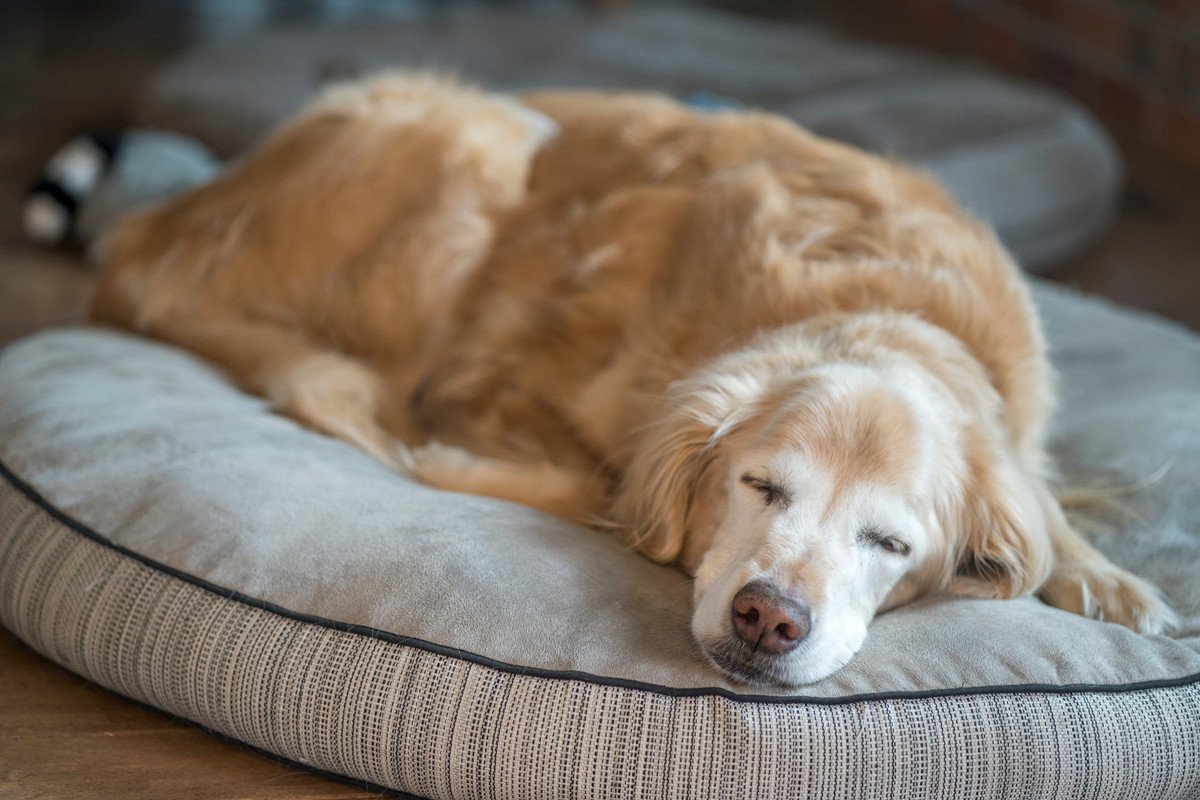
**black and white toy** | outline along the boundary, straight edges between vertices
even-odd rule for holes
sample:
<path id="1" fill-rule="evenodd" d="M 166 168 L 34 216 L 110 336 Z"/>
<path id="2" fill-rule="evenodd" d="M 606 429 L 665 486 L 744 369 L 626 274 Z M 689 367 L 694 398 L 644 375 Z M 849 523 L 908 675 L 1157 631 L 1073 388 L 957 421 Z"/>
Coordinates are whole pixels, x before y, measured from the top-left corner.
<path id="1" fill-rule="evenodd" d="M 30 189 L 23 210 L 23 230 L 32 241 L 47 245 L 73 244 L 90 247 L 118 216 L 170 197 L 211 178 L 221 165 L 210 151 L 198 142 L 178 134 L 155 131 L 130 131 L 115 135 L 84 135 L 77 137 L 54 154 L 43 173 Z"/>

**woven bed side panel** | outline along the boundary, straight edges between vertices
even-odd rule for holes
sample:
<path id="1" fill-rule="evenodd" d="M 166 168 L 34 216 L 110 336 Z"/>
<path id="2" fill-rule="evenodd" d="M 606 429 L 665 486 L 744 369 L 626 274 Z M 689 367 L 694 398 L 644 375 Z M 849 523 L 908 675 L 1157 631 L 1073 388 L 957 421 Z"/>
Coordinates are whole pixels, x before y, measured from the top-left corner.
<path id="1" fill-rule="evenodd" d="M 430 798 L 934 798 L 1196 798 L 1200 790 L 1200 687 L 1193 685 L 1122 693 L 1003 694 L 865 701 L 835 705 L 742 703 L 715 696 L 681 697 L 584 681 L 520 675 L 457 658 L 282 616 L 196 586 L 79 534 L 6 482 L 0 484 L 0 621 L 32 647 L 59 664 L 104 686 L 296 762 Z"/>

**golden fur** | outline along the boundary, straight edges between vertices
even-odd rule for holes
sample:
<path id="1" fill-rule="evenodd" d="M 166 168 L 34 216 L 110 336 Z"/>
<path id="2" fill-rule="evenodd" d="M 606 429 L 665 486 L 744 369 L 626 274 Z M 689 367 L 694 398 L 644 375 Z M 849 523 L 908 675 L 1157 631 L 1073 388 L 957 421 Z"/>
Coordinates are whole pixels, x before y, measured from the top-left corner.
<path id="1" fill-rule="evenodd" d="M 935 591 L 1013 597 L 1037 591 L 1054 605 L 1150 631 L 1161 630 L 1171 616 L 1152 588 L 1108 562 L 1070 528 L 1046 483 L 1045 431 L 1052 408 L 1052 378 L 1041 332 L 1023 279 L 990 232 L 960 212 L 933 182 L 885 160 L 818 138 L 774 115 L 741 112 L 699 113 L 656 95 L 548 91 L 512 98 L 481 93 L 435 77 L 393 74 L 329 91 L 212 183 L 124 222 L 105 242 L 106 263 L 93 317 L 192 349 L 302 424 L 346 440 L 433 485 L 511 499 L 582 521 L 608 520 L 647 556 L 697 573 L 698 639 L 721 637 L 731 585 L 748 577 L 745 562 L 805 591 L 818 609 L 835 567 L 822 580 L 803 530 L 832 530 L 854 508 L 881 508 L 885 488 L 914 520 L 914 558 L 898 567 L 838 544 L 877 594 L 859 617 Z M 740 470 L 785 472 L 822 510 L 809 519 L 806 501 L 763 515 L 737 484 Z M 747 665 L 738 675 L 790 683 L 822 677 L 849 657 L 858 644 L 848 640 L 811 670 Z M 758 550 L 744 552 L 750 529 L 760 530 Z"/>

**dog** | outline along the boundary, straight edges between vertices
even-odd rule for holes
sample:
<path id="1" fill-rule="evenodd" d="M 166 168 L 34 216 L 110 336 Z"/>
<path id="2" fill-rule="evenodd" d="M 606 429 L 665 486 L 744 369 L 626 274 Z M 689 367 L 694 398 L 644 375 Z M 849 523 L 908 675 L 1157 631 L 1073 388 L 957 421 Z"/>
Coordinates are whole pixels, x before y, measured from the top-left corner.
<path id="1" fill-rule="evenodd" d="M 392 73 L 326 90 L 250 155 L 204 186 L 124 221 L 109 234 L 91 317 L 189 349 L 219 365 L 237 384 L 303 425 L 356 445 L 391 467 L 437 488 L 500 497 L 583 523 L 614 527 L 640 554 L 694 574 L 694 636 L 707 659 L 743 682 L 795 686 L 824 678 L 852 659 L 876 614 L 938 592 L 995 599 L 1037 594 L 1050 605 L 1154 634 L 1169 628 L 1174 616 L 1155 588 L 1106 560 L 1071 527 L 1052 489 L 1045 430 L 1053 407 L 1053 378 L 1037 316 L 1022 276 L 989 230 L 960 211 L 932 180 L 889 161 L 813 135 L 779 116 L 745 111 L 700 112 L 654 94 L 572 91 L 495 95 L 432 75 Z"/>

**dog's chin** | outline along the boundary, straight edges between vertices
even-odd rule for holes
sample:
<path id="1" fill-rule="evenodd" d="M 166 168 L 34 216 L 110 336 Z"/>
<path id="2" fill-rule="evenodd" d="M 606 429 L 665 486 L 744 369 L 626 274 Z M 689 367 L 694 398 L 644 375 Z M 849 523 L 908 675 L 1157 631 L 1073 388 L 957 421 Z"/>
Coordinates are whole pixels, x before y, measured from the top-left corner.
<path id="1" fill-rule="evenodd" d="M 822 680 L 836 672 L 852 659 L 853 651 L 840 658 L 818 658 L 801 650 L 782 656 L 777 656 L 762 652 L 755 652 L 751 645 L 733 638 L 715 638 L 700 642 L 702 650 L 709 661 L 723 673 L 740 682 L 756 686 L 786 688 L 795 688 Z"/>

